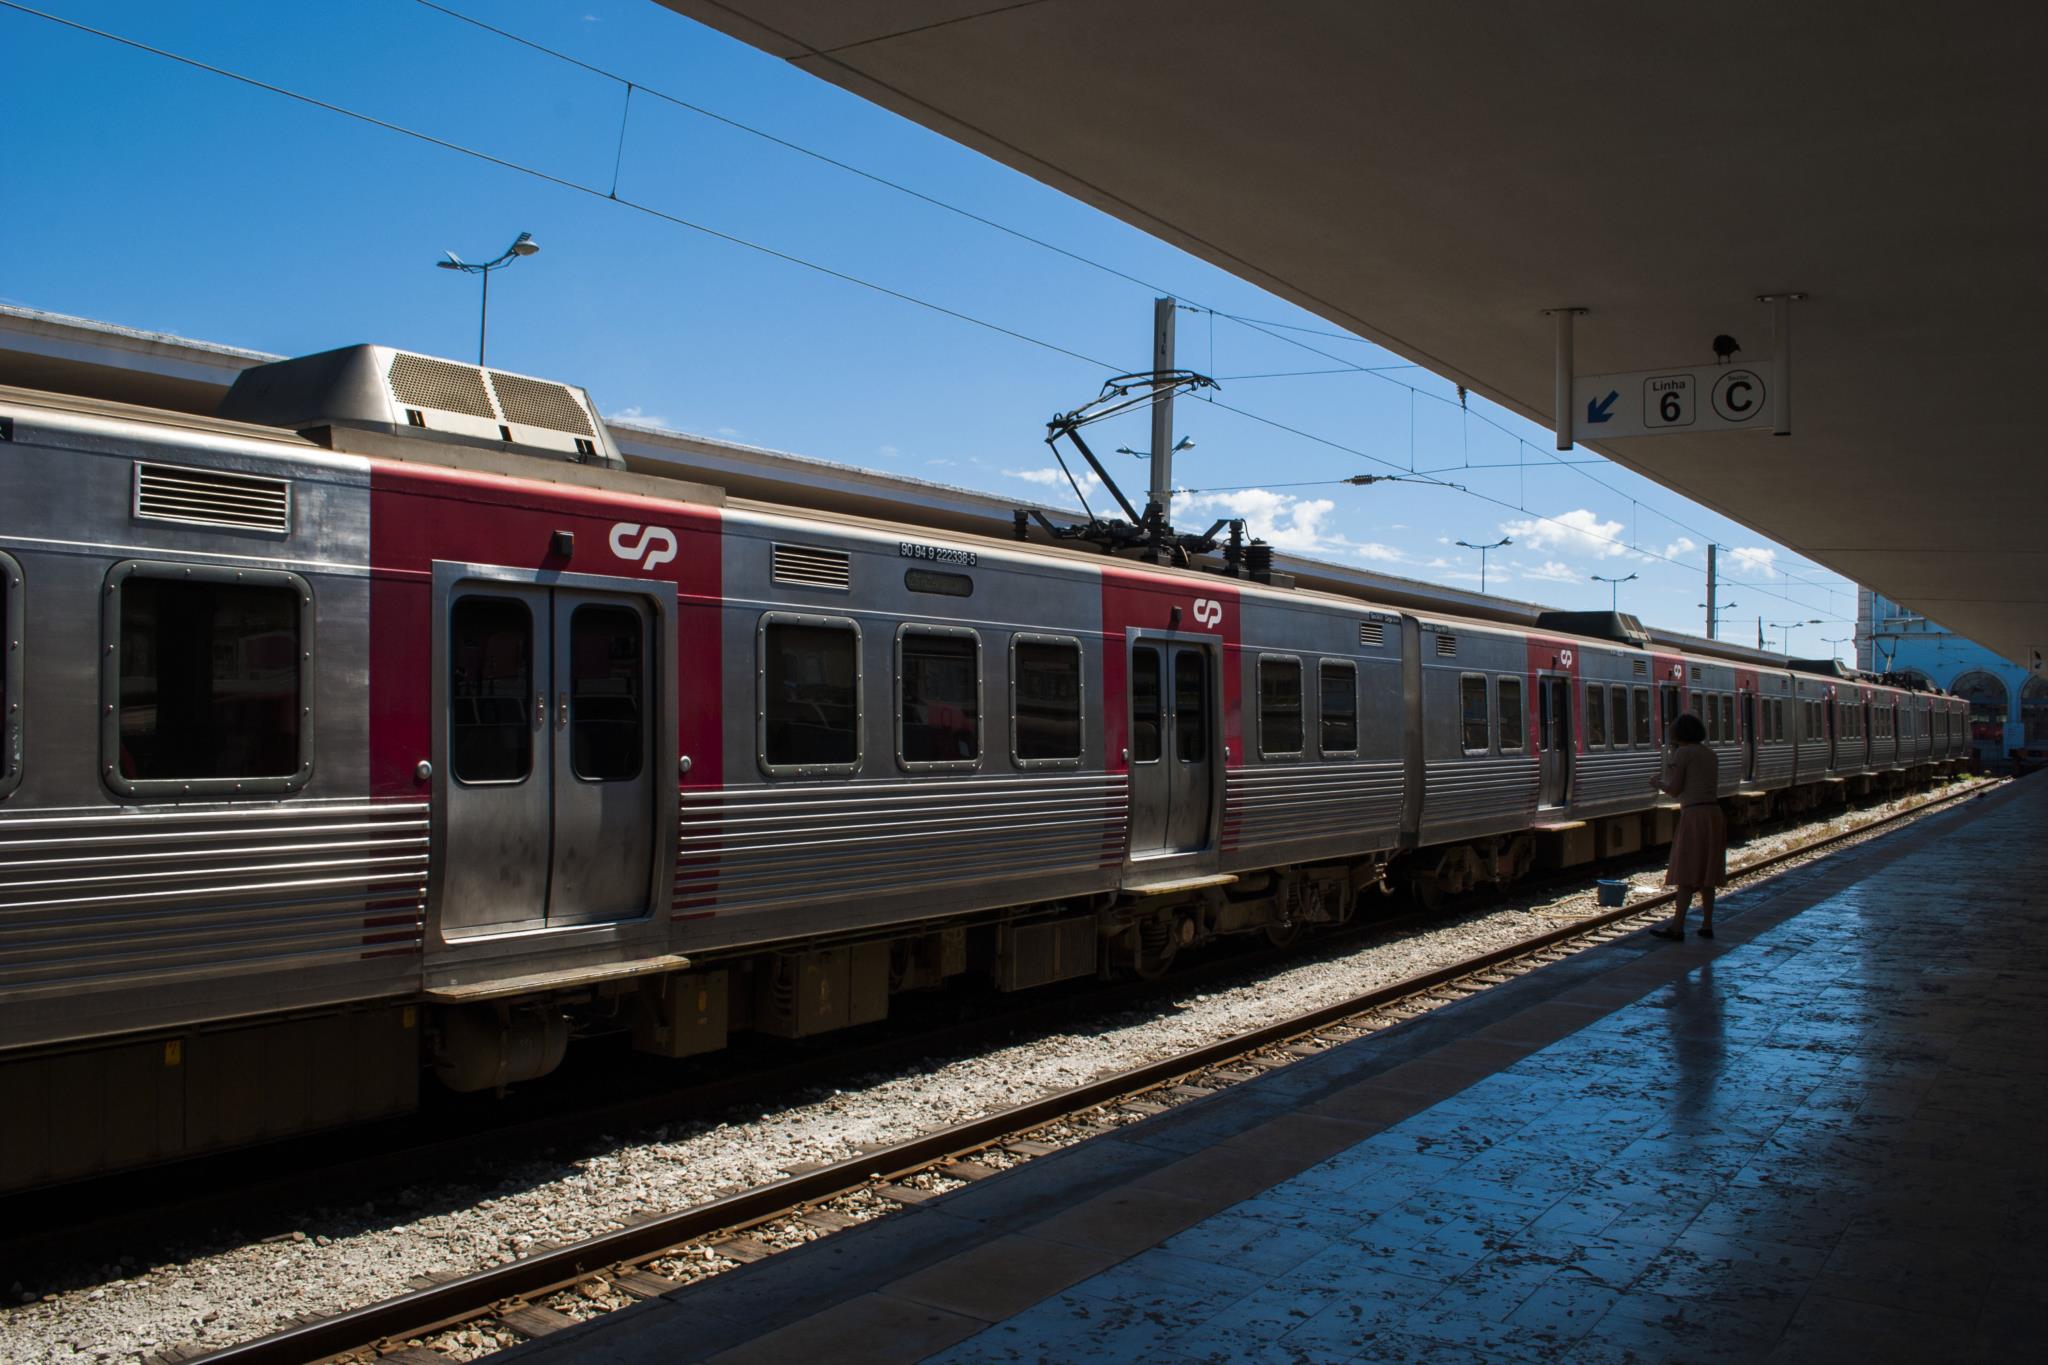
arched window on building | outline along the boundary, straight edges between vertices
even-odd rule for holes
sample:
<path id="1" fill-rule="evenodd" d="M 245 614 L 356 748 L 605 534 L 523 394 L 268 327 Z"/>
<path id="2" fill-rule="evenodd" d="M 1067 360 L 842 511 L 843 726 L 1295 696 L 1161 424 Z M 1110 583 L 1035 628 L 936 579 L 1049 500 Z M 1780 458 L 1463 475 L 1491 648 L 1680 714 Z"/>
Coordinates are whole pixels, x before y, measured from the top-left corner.
<path id="1" fill-rule="evenodd" d="M 1969 733 L 1972 744 L 1988 747 L 1991 756 L 2003 759 L 2004 728 L 2009 715 L 2009 694 L 2006 684 L 1995 675 L 1982 671 L 1973 671 L 1960 676 L 1951 683 L 1949 691 L 1968 702 L 1970 722 Z"/>
<path id="2" fill-rule="evenodd" d="M 2020 706 L 2022 719 L 2025 729 L 2025 743 L 2030 748 L 2048 744 L 2048 678 L 2034 676 L 2029 678 L 2022 688 Z"/>

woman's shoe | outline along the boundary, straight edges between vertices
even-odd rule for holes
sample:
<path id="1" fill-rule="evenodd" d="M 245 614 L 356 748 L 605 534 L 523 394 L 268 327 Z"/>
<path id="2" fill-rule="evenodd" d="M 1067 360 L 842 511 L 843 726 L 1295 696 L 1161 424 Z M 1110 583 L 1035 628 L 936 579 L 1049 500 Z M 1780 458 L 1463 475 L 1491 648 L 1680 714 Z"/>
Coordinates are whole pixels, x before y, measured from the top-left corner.
<path id="1" fill-rule="evenodd" d="M 1684 931 L 1671 928 L 1667 926 L 1660 926 L 1650 930 L 1651 936 L 1674 941 L 1682 941 L 1685 937 Z"/>
<path id="2" fill-rule="evenodd" d="M 1713 930 L 1711 925 L 1703 925 L 1696 931 L 1699 937 L 1711 940 L 1714 936 Z"/>

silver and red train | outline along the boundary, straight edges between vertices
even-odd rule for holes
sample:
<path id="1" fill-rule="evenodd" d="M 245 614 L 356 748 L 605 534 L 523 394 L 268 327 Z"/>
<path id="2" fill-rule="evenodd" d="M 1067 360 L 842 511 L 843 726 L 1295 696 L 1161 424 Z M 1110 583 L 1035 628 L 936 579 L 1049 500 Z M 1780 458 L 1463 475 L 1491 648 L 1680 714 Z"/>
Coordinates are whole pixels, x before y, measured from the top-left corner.
<path id="1" fill-rule="evenodd" d="M 1801 807 L 1949 770 L 1967 753 L 1964 703 L 1854 675 L 1655 647 L 1623 617 L 1559 618 L 1535 629 L 1407 610 L 1251 578 L 725 499 L 717 490 L 628 470 L 581 389 L 382 348 L 360 347 L 248 370 L 214 419 L 33 391 L 0 388 L 0 1187 L 44 1183 L 412 1108 L 427 1070 L 459 1090 L 500 1087 L 552 1069 L 572 1034 L 615 1032 L 666 1056 L 715 1050 L 737 1029 L 798 1036 L 883 1018 L 893 995 L 971 974 L 1012 990 L 1120 967 L 1152 973 L 1182 948 L 1234 932 L 1286 938 L 1400 882 L 1431 896 L 1668 840 L 1673 815 L 1650 787 L 1672 719 L 1700 714 L 1736 812 Z"/>

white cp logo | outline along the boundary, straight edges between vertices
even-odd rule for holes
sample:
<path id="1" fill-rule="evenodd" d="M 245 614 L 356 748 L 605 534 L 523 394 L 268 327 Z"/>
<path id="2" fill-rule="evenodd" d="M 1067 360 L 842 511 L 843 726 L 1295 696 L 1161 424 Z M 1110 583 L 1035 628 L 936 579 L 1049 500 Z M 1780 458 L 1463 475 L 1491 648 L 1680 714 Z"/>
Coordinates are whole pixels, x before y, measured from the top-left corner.
<path id="1" fill-rule="evenodd" d="M 1560 651 L 1558 656 L 1561 666 L 1567 668 L 1571 667 L 1573 659 L 1573 652 L 1569 649 L 1565 649 Z"/>
<path id="2" fill-rule="evenodd" d="M 1220 622 L 1223 612 L 1222 606 L 1219 600 L 1198 598 L 1193 601 L 1192 613 L 1196 622 L 1204 626 L 1214 626 Z"/>
<path id="3" fill-rule="evenodd" d="M 617 523 L 611 528 L 609 546 L 614 555 L 622 559 L 639 562 L 642 568 L 650 570 L 677 557 L 678 547 L 674 534 L 664 526 L 643 526 L 636 523 Z"/>

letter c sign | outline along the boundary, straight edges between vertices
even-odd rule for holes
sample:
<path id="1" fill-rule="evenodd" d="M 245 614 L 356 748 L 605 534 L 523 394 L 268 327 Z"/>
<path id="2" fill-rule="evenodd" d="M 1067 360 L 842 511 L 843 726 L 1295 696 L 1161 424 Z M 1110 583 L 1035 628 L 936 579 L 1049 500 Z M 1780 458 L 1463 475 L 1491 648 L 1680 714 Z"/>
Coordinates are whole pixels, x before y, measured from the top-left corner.
<path id="1" fill-rule="evenodd" d="M 1222 620 L 1223 610 L 1220 601 L 1213 599 L 1196 598 L 1193 603 L 1192 613 L 1196 622 L 1206 627 L 1216 626 Z"/>

